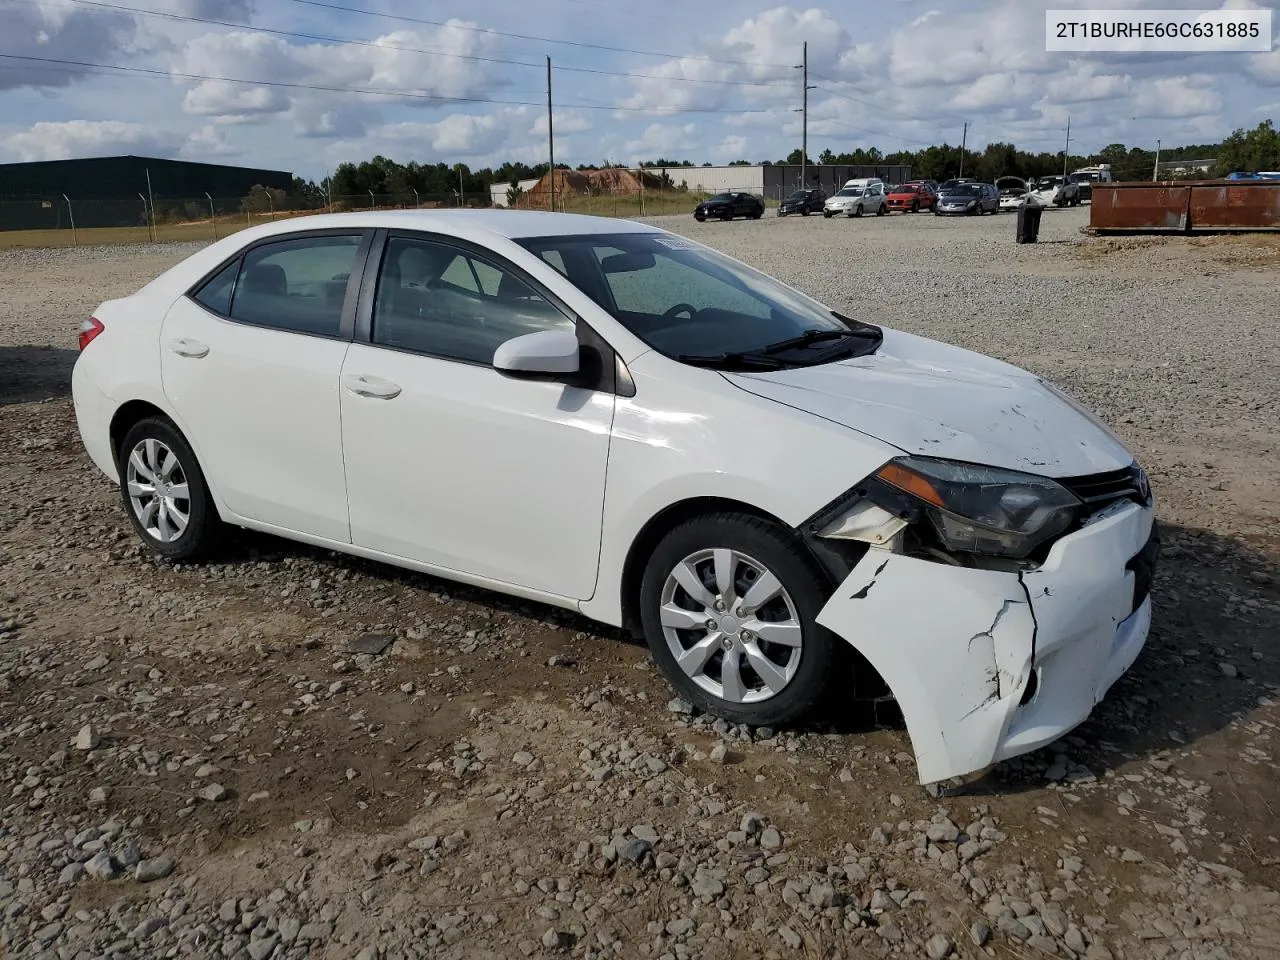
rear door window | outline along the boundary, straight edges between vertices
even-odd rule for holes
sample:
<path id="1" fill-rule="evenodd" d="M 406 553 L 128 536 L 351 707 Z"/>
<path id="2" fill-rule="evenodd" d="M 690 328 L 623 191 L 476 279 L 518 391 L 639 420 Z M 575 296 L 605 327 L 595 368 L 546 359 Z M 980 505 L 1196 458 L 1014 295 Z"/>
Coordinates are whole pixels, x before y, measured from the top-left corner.
<path id="1" fill-rule="evenodd" d="M 228 315 L 236 321 L 309 334 L 327 336 L 339 336 L 344 301 L 361 239 L 360 234 L 307 237 L 264 244 L 253 248 L 245 254 L 241 271 L 235 285 Z"/>

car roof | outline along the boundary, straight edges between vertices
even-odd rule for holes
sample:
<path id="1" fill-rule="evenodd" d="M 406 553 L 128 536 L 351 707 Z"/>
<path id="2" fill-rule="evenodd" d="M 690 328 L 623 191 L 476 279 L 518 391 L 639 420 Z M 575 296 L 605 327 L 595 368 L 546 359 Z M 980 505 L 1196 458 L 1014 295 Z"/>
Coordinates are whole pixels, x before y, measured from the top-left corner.
<path id="1" fill-rule="evenodd" d="M 562 235 L 661 232 L 659 228 L 632 220 L 592 215 L 498 208 L 491 209 L 389 210 L 310 215 L 278 221 L 255 229 L 256 238 L 302 231 L 342 228 L 420 230 L 462 235 L 481 232 L 508 239 Z"/>

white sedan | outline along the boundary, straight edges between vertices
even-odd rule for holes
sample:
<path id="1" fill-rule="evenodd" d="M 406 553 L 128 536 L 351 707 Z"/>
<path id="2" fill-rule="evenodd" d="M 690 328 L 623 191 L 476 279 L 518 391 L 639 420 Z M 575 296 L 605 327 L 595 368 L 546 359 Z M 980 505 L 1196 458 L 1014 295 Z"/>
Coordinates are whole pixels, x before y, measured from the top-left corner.
<path id="1" fill-rule="evenodd" d="M 572 609 L 643 634 L 671 685 L 698 708 L 735 722 L 769 726 L 794 721 L 831 695 L 847 701 L 864 682 L 888 684 L 903 712 L 923 784 L 962 775 L 1051 742 L 1081 722 L 1139 653 L 1151 622 L 1149 587 L 1157 542 L 1147 476 L 1110 431 L 1055 388 L 1021 369 L 951 346 L 853 320 L 737 261 L 690 240 L 638 222 L 535 212 L 408 212 L 318 215 L 249 229 L 204 248 L 128 297 L 104 302 L 82 328 L 72 387 L 79 430 L 91 459 L 120 489 L 129 519 L 152 551 L 180 561 L 206 554 L 227 525 L 250 528 Z"/>

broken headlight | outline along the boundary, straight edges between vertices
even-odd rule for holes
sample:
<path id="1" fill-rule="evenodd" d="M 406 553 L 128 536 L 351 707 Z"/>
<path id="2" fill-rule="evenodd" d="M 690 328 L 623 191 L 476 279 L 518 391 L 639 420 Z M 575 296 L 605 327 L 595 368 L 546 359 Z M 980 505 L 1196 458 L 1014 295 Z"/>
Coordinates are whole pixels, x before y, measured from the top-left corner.
<path id="1" fill-rule="evenodd" d="M 886 464 L 874 475 L 880 480 L 920 502 L 942 545 L 951 551 L 1021 559 L 1027 557 L 1036 547 L 1067 529 L 1075 519 L 1078 498 L 1052 479 L 993 467 L 922 457 L 901 457 Z"/>

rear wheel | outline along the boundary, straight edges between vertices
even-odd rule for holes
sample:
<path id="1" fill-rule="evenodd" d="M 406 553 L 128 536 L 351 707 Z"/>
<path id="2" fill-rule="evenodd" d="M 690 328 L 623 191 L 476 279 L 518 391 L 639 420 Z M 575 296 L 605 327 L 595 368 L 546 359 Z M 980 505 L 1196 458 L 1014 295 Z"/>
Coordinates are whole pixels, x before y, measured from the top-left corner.
<path id="1" fill-rule="evenodd" d="M 838 639 L 815 623 L 824 601 L 823 577 L 788 531 L 773 523 L 745 514 L 727 512 L 691 519 L 672 530 L 652 553 L 641 584 L 641 614 L 645 637 L 661 670 L 682 697 L 705 711 L 730 721 L 758 725 L 773 725 L 797 720 L 821 701 L 835 675 L 840 651 Z"/>
<path id="2" fill-rule="evenodd" d="M 195 455 L 183 436 L 168 419 L 152 417 L 140 421 L 127 432 L 120 446 L 118 465 L 122 498 L 131 521 L 146 545 L 157 554 L 173 560 L 191 560 L 208 553 L 216 544 L 222 532 L 222 526 Z"/>

